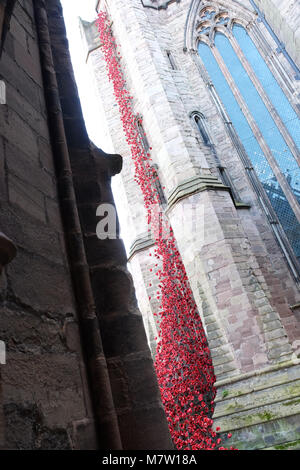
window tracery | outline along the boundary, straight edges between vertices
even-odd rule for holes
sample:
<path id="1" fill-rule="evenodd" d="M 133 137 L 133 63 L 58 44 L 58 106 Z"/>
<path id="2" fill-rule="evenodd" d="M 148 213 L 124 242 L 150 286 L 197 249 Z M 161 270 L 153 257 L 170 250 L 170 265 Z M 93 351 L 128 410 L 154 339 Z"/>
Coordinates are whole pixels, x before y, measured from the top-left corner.
<path id="1" fill-rule="evenodd" d="M 284 243 L 291 246 L 294 257 L 294 262 L 299 274 L 300 248 L 299 234 L 300 229 L 300 123 L 296 108 L 288 98 L 276 72 L 276 60 L 270 67 L 270 57 L 264 58 L 263 48 L 258 48 L 256 41 L 259 34 L 255 35 L 257 14 L 242 8 L 239 16 L 236 10 L 227 9 L 215 2 L 192 2 L 185 35 L 185 40 L 191 52 L 199 51 L 203 74 L 225 122 L 229 122 L 234 129 L 230 129 L 235 145 L 243 155 L 244 162 L 248 161 L 247 168 L 251 168 L 255 173 L 255 187 L 260 186 L 259 191 L 264 198 L 263 205 L 268 207 L 283 230 Z"/>

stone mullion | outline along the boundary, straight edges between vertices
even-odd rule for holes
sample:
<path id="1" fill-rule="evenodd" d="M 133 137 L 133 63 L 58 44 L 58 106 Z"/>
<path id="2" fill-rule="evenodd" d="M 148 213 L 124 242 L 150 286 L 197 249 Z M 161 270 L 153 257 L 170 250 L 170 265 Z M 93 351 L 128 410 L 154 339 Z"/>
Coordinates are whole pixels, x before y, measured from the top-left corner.
<path id="1" fill-rule="evenodd" d="M 298 284 L 299 280 L 298 272 L 296 267 L 297 261 L 285 233 L 280 225 L 275 212 L 252 165 L 248 155 L 247 155 L 231 122 L 227 112 L 216 91 L 214 86 L 206 72 L 206 71 L 200 60 L 198 53 L 192 52 L 191 56 L 199 73 L 209 90 L 212 100 L 218 111 L 221 117 L 228 135 L 239 156 L 254 191 L 258 199 L 259 204 L 271 225 L 274 235 L 282 250 L 295 279 Z"/>
<path id="2" fill-rule="evenodd" d="M 270 69 L 275 78 L 279 83 L 280 86 L 288 96 L 288 99 L 295 112 L 299 115 L 299 110 L 295 103 L 295 92 L 296 90 L 300 91 L 299 85 L 296 81 L 292 79 L 291 75 L 284 66 L 282 62 L 277 55 L 275 51 L 271 46 L 263 33 L 260 29 L 257 24 L 252 24 L 246 28 L 250 37 L 253 41 L 258 50 L 263 53 L 263 58 L 266 63 Z"/>
<path id="3" fill-rule="evenodd" d="M 297 218 L 300 223 L 300 208 L 296 198 L 292 192 L 284 176 L 269 147 L 265 141 L 260 130 L 248 108 L 241 94 L 237 88 L 233 79 L 221 55 L 215 46 L 211 48 L 211 49 L 215 58 L 229 85 L 236 99 L 252 130 L 274 173 Z"/>
<path id="4" fill-rule="evenodd" d="M 250 64 L 244 55 L 237 41 L 233 35 L 231 35 L 230 39 L 232 46 L 241 62 L 249 77 L 253 83 L 263 101 L 270 114 L 279 130 L 287 145 L 291 151 L 295 159 L 300 166 L 300 159 L 299 152 L 291 136 L 284 123 L 281 119 L 278 113 L 275 109 L 272 103 L 252 68 Z"/>
<path id="5" fill-rule="evenodd" d="M 281 61 L 276 57 L 275 52 L 257 25 L 251 25 L 251 27 L 246 28 L 251 38 L 259 51 L 263 52 L 263 56 L 266 63 L 270 68 L 275 77 L 280 81 L 281 88 L 285 88 L 289 94 L 289 99 L 293 98 L 293 88 L 291 79 L 289 75 L 282 65 Z M 276 67 L 274 67 L 274 62 L 276 62 Z"/>

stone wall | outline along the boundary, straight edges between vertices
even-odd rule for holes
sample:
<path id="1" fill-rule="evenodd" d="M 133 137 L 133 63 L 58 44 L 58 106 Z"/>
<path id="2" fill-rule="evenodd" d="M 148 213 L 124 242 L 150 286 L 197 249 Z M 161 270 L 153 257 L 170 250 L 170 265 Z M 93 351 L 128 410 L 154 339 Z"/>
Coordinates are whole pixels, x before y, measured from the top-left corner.
<path id="1" fill-rule="evenodd" d="M 0 76 L 6 82 L 7 104 L 0 106 L 1 208 L 0 212 L 1 226 L 7 235 L 15 241 L 19 253 L 1 280 L 1 300 L 0 337 L 7 345 L 7 363 L 1 367 L 5 426 L 5 448 L 35 449 L 42 448 L 81 448 L 80 434 L 82 424 L 92 416 L 90 401 L 78 330 L 76 309 L 67 258 L 56 184 L 43 89 L 43 85 L 32 1 L 19 1 L 16 5 L 0 63 Z M 91 449 L 97 445 L 93 425 L 89 424 L 89 432 L 84 434 Z"/>
<path id="2" fill-rule="evenodd" d="M 191 1 L 170 2 L 165 9 L 149 8 L 156 2 L 141 2 L 137 0 L 125 4 L 120 0 L 99 3 L 100 8 L 106 8 L 113 22 L 112 28 L 121 52 L 121 61 L 136 113 L 143 115 L 143 124 L 152 152 L 152 159 L 158 165 L 160 177 L 168 198 L 167 214 L 173 228 L 179 249 L 189 277 L 194 296 L 204 323 L 212 353 L 218 385 L 243 382 L 247 373 L 253 376 L 259 371 L 267 377 L 272 367 L 277 367 L 276 375 L 281 378 L 284 374 L 283 364 L 292 369 L 298 362 L 300 325 L 292 307 L 299 302 L 299 291 L 256 194 L 250 183 L 247 171 L 229 136 L 226 125 L 208 89 L 208 84 L 203 78 L 199 59 L 193 51 L 186 51 L 185 28 Z M 155 278 L 151 278 L 147 257 L 152 249 L 145 236 L 145 229 L 141 224 L 137 206 L 141 197 L 133 180 L 129 150 L 124 140 L 116 106 L 109 106 L 113 98 L 112 88 L 106 77 L 101 51 L 94 32 L 88 60 L 98 86 L 115 150 L 122 153 L 126 161 L 122 180 L 127 198 L 126 203 L 136 229 L 136 234 L 132 231 L 131 267 L 146 325 L 149 324 L 149 295 L 152 312 L 156 312 L 157 306 L 152 299 L 156 289 Z M 201 142 L 189 116 L 192 111 L 200 111 L 205 115 L 207 127 L 215 149 L 215 153 Z M 242 203 L 237 203 L 218 176 L 216 156 L 228 171 Z M 238 4 L 220 1 L 223 7 L 230 8 L 238 15 L 244 7 L 254 22 L 257 15 L 246 0 Z M 221 387 L 216 412 L 222 427 L 222 391 Z M 282 431 L 278 436 L 277 445 L 292 440 L 291 435 Z M 228 395 L 226 405 L 234 408 L 234 397 Z M 267 442 L 253 443 L 249 447 L 266 447 Z M 289 408 L 291 417 L 297 413 L 297 407 Z M 167 51 L 172 54 L 175 67 L 169 61 Z M 264 417 L 259 424 L 268 421 L 267 416 L 257 410 Z M 294 399 L 287 389 L 285 399 Z M 292 71 L 287 67 L 289 78 L 293 80 Z M 278 57 L 278 62 L 284 64 L 284 58 Z M 240 441 L 236 433 L 234 440 Z M 241 417 L 240 428 L 244 425 Z M 275 49 L 274 42 L 269 47 Z"/>
<path id="3" fill-rule="evenodd" d="M 114 204 L 110 186 L 111 177 L 121 169 L 123 159 L 118 155 L 107 155 L 90 142 L 85 128 L 69 54 L 61 6 L 59 0 L 43 1 L 19 0 L 15 7 L 0 64 L 0 77 L 7 85 L 7 105 L 0 105 L 0 159 L 1 163 L 0 192 L 1 196 L 0 225 L 17 246 L 18 255 L 7 268 L 1 280 L 0 339 L 6 342 L 7 363 L 1 367 L 1 384 L 0 397 L 4 413 L 4 441 L 0 445 L 6 449 L 149 449 L 172 448 L 141 315 L 137 307 L 131 275 L 127 272 L 125 251 L 121 239 L 99 241 L 95 234 L 97 224 L 96 209 L 101 202 Z M 0 433 L 2 437 L 2 420 L 0 415 Z"/>
<path id="4" fill-rule="evenodd" d="M 300 69 L 300 35 L 299 33 L 300 27 L 299 6 L 297 0 L 289 0 L 283 2 L 279 0 L 257 0 L 256 3 L 263 13 L 266 19 L 272 26 L 273 30 L 285 46 L 287 51 L 299 67 Z"/>

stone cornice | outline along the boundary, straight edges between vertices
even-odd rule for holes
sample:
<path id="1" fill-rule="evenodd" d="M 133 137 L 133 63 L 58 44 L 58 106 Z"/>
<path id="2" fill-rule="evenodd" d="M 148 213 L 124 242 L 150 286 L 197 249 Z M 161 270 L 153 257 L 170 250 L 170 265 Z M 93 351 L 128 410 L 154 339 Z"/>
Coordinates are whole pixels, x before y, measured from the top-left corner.
<path id="1" fill-rule="evenodd" d="M 195 176 L 180 183 L 177 187 L 173 189 L 168 198 L 168 203 L 167 212 L 179 201 L 188 197 L 193 194 L 199 193 L 199 192 L 207 190 L 219 190 L 226 191 L 230 192 L 230 188 L 226 186 L 216 178 L 212 176 Z"/>
<path id="2" fill-rule="evenodd" d="M 294 359 L 277 364 L 271 365 L 267 367 L 250 372 L 230 377 L 216 382 L 215 384 L 216 388 L 232 384 L 249 379 L 255 377 L 263 376 L 270 373 L 279 371 L 280 370 L 284 370 L 294 366 L 300 366 L 300 361 L 299 357 Z"/>
<path id="3" fill-rule="evenodd" d="M 148 233 L 135 239 L 135 240 L 131 246 L 129 253 L 128 260 L 129 262 L 138 252 L 146 250 L 151 247 L 155 244 L 155 242 Z"/>
<path id="4" fill-rule="evenodd" d="M 186 180 L 173 189 L 168 199 L 168 204 L 165 210 L 166 215 L 177 202 L 199 192 L 209 190 L 228 191 L 231 195 L 231 189 L 226 186 L 215 177 L 211 176 L 196 176 Z M 134 255 L 141 251 L 146 250 L 155 244 L 155 242 L 151 237 L 149 233 L 147 233 L 137 237 L 131 246 L 128 259 L 129 262 Z M 248 209 L 252 206 L 248 204 L 232 200 L 234 203 L 237 209 Z"/>

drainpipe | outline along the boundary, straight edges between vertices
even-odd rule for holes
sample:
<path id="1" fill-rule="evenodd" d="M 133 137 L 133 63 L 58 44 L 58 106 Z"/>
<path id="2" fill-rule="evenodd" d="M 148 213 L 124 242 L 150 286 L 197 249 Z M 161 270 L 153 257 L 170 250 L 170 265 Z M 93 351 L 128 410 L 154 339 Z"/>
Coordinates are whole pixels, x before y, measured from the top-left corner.
<path id="1" fill-rule="evenodd" d="M 88 373 L 99 441 L 99 449 L 123 450 L 118 423 L 105 356 L 104 354 L 90 278 L 89 269 L 86 256 L 73 183 L 72 174 L 58 87 L 53 60 L 45 0 L 35 0 L 34 5 L 36 24 L 39 41 L 39 47 L 49 125 L 57 180 L 61 211 L 65 234 L 70 266 L 78 308 L 78 315 L 83 347 Z"/>

